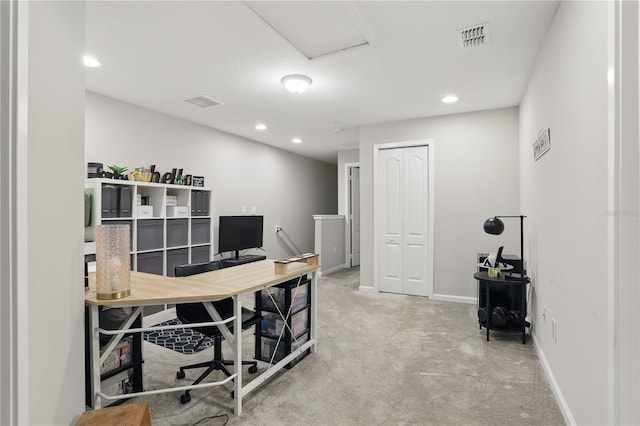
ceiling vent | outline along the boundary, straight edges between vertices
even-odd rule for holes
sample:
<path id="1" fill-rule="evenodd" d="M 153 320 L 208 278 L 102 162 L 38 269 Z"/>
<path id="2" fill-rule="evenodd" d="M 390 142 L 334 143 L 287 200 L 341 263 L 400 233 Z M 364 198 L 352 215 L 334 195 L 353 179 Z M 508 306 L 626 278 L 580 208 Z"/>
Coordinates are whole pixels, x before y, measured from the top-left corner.
<path id="1" fill-rule="evenodd" d="M 213 106 L 221 105 L 221 102 L 204 95 L 200 95 L 192 98 L 186 99 L 185 98 L 185 102 L 192 104 L 201 108 L 205 108 Z"/>
<path id="2" fill-rule="evenodd" d="M 486 44 L 489 44 L 490 40 L 489 22 L 478 25 L 458 30 L 458 39 L 461 47 L 466 49 L 467 48 L 479 47 Z"/>

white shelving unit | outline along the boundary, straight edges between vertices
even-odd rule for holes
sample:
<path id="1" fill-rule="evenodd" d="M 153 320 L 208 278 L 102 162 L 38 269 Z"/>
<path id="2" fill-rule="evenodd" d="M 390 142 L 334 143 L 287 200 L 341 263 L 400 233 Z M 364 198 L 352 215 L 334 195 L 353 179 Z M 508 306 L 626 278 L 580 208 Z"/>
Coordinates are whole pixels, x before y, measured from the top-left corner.
<path id="1" fill-rule="evenodd" d="M 213 257 L 213 219 L 212 192 L 210 188 L 110 179 L 95 178 L 86 180 L 85 191 L 92 193 L 91 223 L 85 230 L 85 253 L 91 253 L 91 246 L 95 251 L 95 225 L 126 224 L 131 225 L 131 266 L 133 270 L 172 276 L 174 267 L 180 264 L 211 261 Z M 187 216 L 167 217 L 167 196 L 176 196 L 177 206 L 187 207 Z M 136 200 L 144 197 L 152 208 L 152 214 L 148 216 L 141 216 L 142 211 Z M 113 201 L 119 199 L 123 191 L 131 207 L 122 209 L 113 206 Z M 111 198 L 112 191 L 116 191 L 116 195 Z M 112 204 L 111 210 L 106 206 Z"/>

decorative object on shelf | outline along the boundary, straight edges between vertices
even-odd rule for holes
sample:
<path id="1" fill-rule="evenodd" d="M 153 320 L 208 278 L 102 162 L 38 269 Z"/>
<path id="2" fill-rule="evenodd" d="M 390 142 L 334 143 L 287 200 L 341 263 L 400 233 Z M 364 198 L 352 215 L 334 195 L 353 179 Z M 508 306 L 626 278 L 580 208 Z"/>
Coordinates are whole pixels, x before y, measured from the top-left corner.
<path id="1" fill-rule="evenodd" d="M 145 182 L 151 182 L 152 176 L 153 178 L 153 173 L 147 169 L 143 167 L 139 168 L 136 168 L 135 171 L 131 172 L 130 175 L 131 180 Z"/>
<path id="2" fill-rule="evenodd" d="M 177 175 L 175 178 L 175 184 L 180 185 L 184 185 L 184 176 L 180 175 Z"/>
<path id="3" fill-rule="evenodd" d="M 96 225 L 96 295 L 97 299 L 119 299 L 130 295 L 130 225 Z"/>
<path id="4" fill-rule="evenodd" d="M 103 163 L 93 162 L 88 162 L 87 165 L 87 177 L 90 178 L 98 178 L 103 177 Z"/>
<path id="5" fill-rule="evenodd" d="M 202 176 L 192 176 L 192 183 L 194 187 L 204 187 L 204 177 Z"/>
<path id="6" fill-rule="evenodd" d="M 113 172 L 113 176 L 111 176 L 115 179 L 127 179 L 127 178 L 124 174 L 128 169 L 127 167 L 123 167 L 115 165 L 111 165 L 107 167 Z"/>
<path id="7" fill-rule="evenodd" d="M 524 260 L 523 251 L 523 221 L 526 216 L 522 215 L 510 215 L 506 216 L 495 216 L 488 219 L 484 222 L 484 231 L 489 234 L 494 235 L 500 235 L 504 230 L 504 224 L 500 218 L 520 218 L 520 259 L 522 266 L 520 269 L 520 276 L 523 277 L 525 276 Z"/>

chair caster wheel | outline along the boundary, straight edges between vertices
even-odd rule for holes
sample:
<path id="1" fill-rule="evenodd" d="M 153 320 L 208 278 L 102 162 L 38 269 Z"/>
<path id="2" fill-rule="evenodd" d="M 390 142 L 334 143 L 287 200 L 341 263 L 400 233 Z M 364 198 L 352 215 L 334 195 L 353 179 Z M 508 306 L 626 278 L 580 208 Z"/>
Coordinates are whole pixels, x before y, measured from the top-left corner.
<path id="1" fill-rule="evenodd" d="M 249 373 L 254 374 L 258 371 L 257 366 L 253 365 L 249 367 L 248 370 Z"/>
<path id="2" fill-rule="evenodd" d="M 185 374 L 184 371 L 178 371 L 176 374 L 176 378 L 178 379 L 182 379 L 185 378 Z"/>
<path id="3" fill-rule="evenodd" d="M 190 395 L 187 390 L 187 392 L 186 392 L 180 396 L 180 401 L 183 405 L 184 404 L 188 403 L 191 399 Z"/>

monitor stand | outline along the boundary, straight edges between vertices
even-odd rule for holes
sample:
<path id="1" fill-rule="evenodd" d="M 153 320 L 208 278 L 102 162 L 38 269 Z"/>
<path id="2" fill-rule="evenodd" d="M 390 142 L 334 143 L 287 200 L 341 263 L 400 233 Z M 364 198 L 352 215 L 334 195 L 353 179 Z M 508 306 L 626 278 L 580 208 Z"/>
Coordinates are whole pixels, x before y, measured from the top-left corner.
<path id="1" fill-rule="evenodd" d="M 222 263 L 224 267 L 236 266 L 263 260 L 267 259 L 265 255 L 239 255 L 239 251 L 236 251 L 234 256 L 230 258 L 222 259 Z"/>

